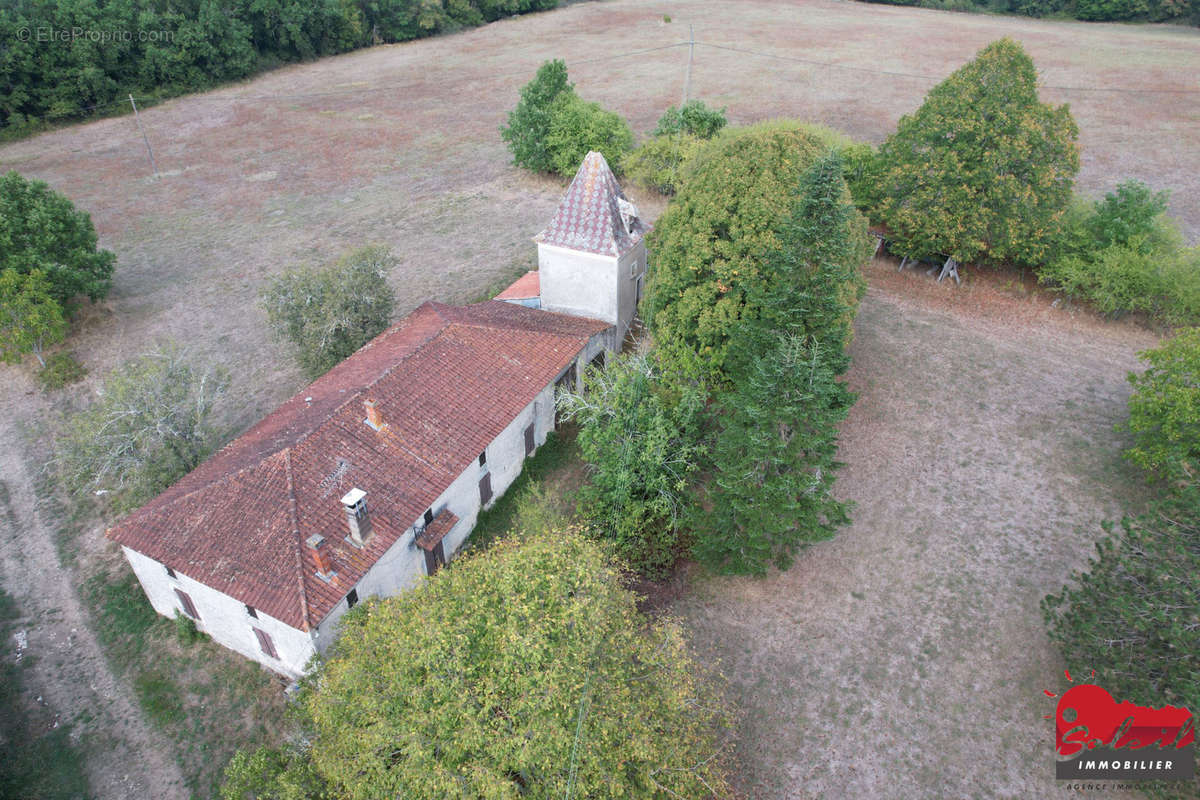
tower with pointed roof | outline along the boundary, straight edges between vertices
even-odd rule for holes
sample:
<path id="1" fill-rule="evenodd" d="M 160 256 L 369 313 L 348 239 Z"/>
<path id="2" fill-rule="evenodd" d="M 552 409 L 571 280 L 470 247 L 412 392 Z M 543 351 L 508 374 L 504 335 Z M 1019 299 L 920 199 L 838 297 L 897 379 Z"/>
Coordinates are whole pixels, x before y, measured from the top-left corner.
<path id="1" fill-rule="evenodd" d="M 588 153 L 547 227 L 537 235 L 541 309 L 602 320 L 613 325 L 610 349 L 619 350 L 633 320 L 644 286 L 646 267 L 646 248 L 644 238 L 650 228 L 638 216 L 637 209 L 624 195 L 602 153 L 593 151 Z"/>

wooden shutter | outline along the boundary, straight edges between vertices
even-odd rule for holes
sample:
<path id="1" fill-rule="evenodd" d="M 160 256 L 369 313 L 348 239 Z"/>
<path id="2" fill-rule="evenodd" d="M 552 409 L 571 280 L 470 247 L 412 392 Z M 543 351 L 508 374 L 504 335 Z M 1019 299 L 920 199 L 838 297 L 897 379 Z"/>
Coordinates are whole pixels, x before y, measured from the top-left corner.
<path id="1" fill-rule="evenodd" d="M 433 576 L 445 562 L 444 551 L 441 540 L 431 549 L 425 551 L 426 570 L 428 575 Z"/>
<path id="2" fill-rule="evenodd" d="M 524 430 L 525 450 L 525 455 L 528 456 L 532 454 L 535 448 L 535 428 L 533 422 Z"/>
<path id="3" fill-rule="evenodd" d="M 486 505 L 489 502 L 493 495 L 490 477 L 490 473 L 485 473 L 480 479 L 479 483 L 480 501 L 481 507 Z"/>
<path id="4" fill-rule="evenodd" d="M 260 647 L 263 653 L 273 658 L 278 659 L 279 657 L 271 638 L 266 632 L 252 626 Z"/>
<path id="5" fill-rule="evenodd" d="M 191 618 L 198 621 L 200 618 L 193 602 L 189 595 L 176 587 L 175 591 L 180 600 L 184 613 Z"/>

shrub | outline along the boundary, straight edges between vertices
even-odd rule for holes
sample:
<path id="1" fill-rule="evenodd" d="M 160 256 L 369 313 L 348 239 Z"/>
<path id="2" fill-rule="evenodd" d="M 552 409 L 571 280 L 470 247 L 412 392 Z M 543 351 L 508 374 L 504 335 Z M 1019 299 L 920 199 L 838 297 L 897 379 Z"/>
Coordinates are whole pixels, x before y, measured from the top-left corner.
<path id="1" fill-rule="evenodd" d="M 65 309 L 78 296 L 83 295 L 94 301 L 103 298 L 110 289 L 115 257 L 111 252 L 97 249 L 97 238 L 90 216 L 77 209 L 66 197 L 53 191 L 42 181 L 25 179 L 13 170 L 0 177 L 0 271 L 13 270 L 24 276 L 38 269 L 45 274 L 51 297 Z"/>
<path id="2" fill-rule="evenodd" d="M 564 92 L 557 97 L 551 107 L 549 131 L 546 138 L 546 145 L 553 170 L 564 177 L 573 177 L 589 151 L 600 151 L 614 172 L 620 173 L 623 162 L 633 145 L 633 134 L 625 120 L 615 113 L 603 109 L 596 103 L 584 101 L 574 94 Z"/>
<path id="3" fill-rule="evenodd" d="M 1139 241 L 1135 240 L 1133 246 L 1112 245 L 1088 258 L 1077 256 L 1066 257 L 1043 267 L 1039 272 L 1039 280 L 1070 296 L 1089 302 L 1100 312 L 1115 318 L 1134 311 L 1150 312 L 1157 308 L 1164 289 L 1159 268 L 1161 255 L 1143 253 Z"/>
<path id="4" fill-rule="evenodd" d="M 689 504 L 689 484 L 703 455 L 699 426 L 705 398 L 696 390 L 687 390 L 678 398 L 669 397 L 660 380 L 652 360 L 644 355 L 631 355 L 614 360 L 604 369 L 588 369 L 580 392 L 560 394 L 559 403 L 566 417 L 579 423 L 578 443 L 583 460 L 589 465 L 589 480 L 580 490 L 579 512 L 592 536 L 614 543 L 618 554 L 640 572 L 658 578 L 673 565 L 678 553 L 681 523 Z"/>
<path id="5" fill-rule="evenodd" d="M 882 166 L 874 147 L 865 143 L 853 143 L 844 147 L 840 150 L 844 169 L 843 175 L 856 207 L 862 211 L 867 212 L 878 204 L 881 198 L 879 190 Z"/>
<path id="6" fill-rule="evenodd" d="M 685 133 L 667 136 L 657 136 L 644 142 L 631 152 L 625 161 L 624 172 L 627 177 L 645 189 L 652 190 L 666 196 L 673 196 L 679 191 L 690 163 L 703 147 L 703 140 Z"/>
<path id="7" fill-rule="evenodd" d="M 1144 373 L 1128 375 L 1134 391 L 1129 401 L 1130 418 L 1127 426 L 1134 438 L 1134 445 L 1125 455 L 1156 478 L 1178 485 L 1200 487 L 1200 328 L 1189 328 L 1159 347 L 1139 354 L 1148 365 Z"/>
<path id="8" fill-rule="evenodd" d="M 172 344 L 122 364 L 105 379 L 97 400 L 62 424 L 55 460 L 68 489 L 80 495 L 95 491 L 107 493 L 116 508 L 134 507 L 154 496 L 198 465 L 214 449 L 220 438 L 211 423 L 212 411 L 227 390 L 228 376 L 224 371 L 204 365 L 193 365 L 184 351 Z"/>
<path id="9" fill-rule="evenodd" d="M 67 333 L 68 324 L 59 301 L 52 296 L 53 288 L 42 269 L 34 269 L 24 275 L 12 267 L 0 271 L 0 362 L 19 363 L 23 355 L 32 351 L 44 370 L 47 364 L 42 354 L 45 347 L 61 341 Z"/>
<path id="10" fill-rule="evenodd" d="M 1066 106 L 1054 107 L 1038 102 L 1037 77 L 1033 62 L 1017 43 L 1006 38 L 985 47 L 973 60 L 930 91 L 920 110 L 899 120 L 898 129 L 881 147 L 880 201 L 874 211 L 909 255 L 922 257 L 951 256 L 961 262 L 981 260 L 1032 265 L 1043 263 L 1051 252 L 1052 236 L 1070 201 L 1072 183 L 1079 166 L 1077 127 Z"/>
<path id="11" fill-rule="evenodd" d="M 37 380 L 43 391 L 47 393 L 81 381 L 87 374 L 87 370 L 76 358 L 72 352 L 59 352 L 47 357 L 45 365 L 37 373 Z"/>
<path id="12" fill-rule="evenodd" d="M 1165 216 L 1169 196 L 1168 192 L 1152 192 L 1146 184 L 1136 180 L 1120 183 L 1115 192 L 1107 194 L 1103 200 L 1095 204 L 1093 214 L 1086 223 L 1094 249 L 1102 249 L 1114 245 L 1133 247 L 1139 251 L 1147 253 L 1170 248 L 1177 243 L 1178 235 Z"/>
<path id="13" fill-rule="evenodd" d="M 292 343 L 301 366 L 309 377 L 318 377 L 357 350 L 386 328 L 394 308 L 394 294 L 387 281 L 387 275 L 397 262 L 384 247 L 365 247 L 346 254 L 333 266 L 323 269 L 300 268 L 287 271 L 270 282 L 262 297 L 270 325 L 277 336 Z"/>
<path id="14" fill-rule="evenodd" d="M 557 59 L 543 63 L 532 80 L 521 89 L 519 102 L 508 117 L 508 125 L 501 128 L 501 134 L 513 155 L 513 162 L 518 166 L 537 172 L 551 172 L 554 168 L 554 162 L 547 142 L 550 132 L 552 106 L 560 94 L 573 94 L 573 86 L 568 80 L 566 65 L 562 60 Z"/>
<path id="15" fill-rule="evenodd" d="M 659 120 L 652 136 L 657 137 L 684 134 L 707 140 L 716 135 L 727 123 L 724 108 L 718 109 L 709 108 L 699 99 L 686 102 L 680 107 L 670 106 Z"/>
<path id="16" fill-rule="evenodd" d="M 186 647 L 194 644 L 204 638 L 204 634 L 200 632 L 193 619 L 183 614 L 177 610 L 173 619 L 174 631 L 176 639 L 180 644 Z"/>
<path id="17" fill-rule="evenodd" d="M 363 603 L 343 618 L 341 633 L 304 704 L 313 722 L 312 762 L 338 796 L 448 798 L 502 797 L 559 798 L 566 796 L 616 798 L 724 797 L 730 795 L 713 730 L 726 721 L 723 703 L 702 680 L 705 671 L 692 659 L 676 624 L 647 621 L 637 610 L 635 596 L 621 586 L 620 571 L 597 546 L 569 529 L 501 542 L 442 571 L 418 587 L 399 596 Z"/>
<path id="18" fill-rule="evenodd" d="M 644 308 L 663 368 L 673 381 L 678 377 L 723 383 L 730 332 L 746 311 L 748 295 L 768 298 L 776 287 L 775 276 L 762 267 L 767 254 L 780 248 L 779 228 L 795 209 L 802 173 L 827 151 L 827 134 L 794 122 L 775 122 L 722 132 L 702 149 L 689 168 L 688 179 L 650 234 L 651 270 Z M 853 209 L 846 219 L 847 235 L 861 243 L 862 251 L 853 259 L 869 257 L 865 220 Z"/>

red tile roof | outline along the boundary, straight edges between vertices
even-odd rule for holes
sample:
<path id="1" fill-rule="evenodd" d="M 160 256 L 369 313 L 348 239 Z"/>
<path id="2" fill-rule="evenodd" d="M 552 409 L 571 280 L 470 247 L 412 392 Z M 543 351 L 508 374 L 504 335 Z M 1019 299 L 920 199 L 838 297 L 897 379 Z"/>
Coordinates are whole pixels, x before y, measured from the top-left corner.
<path id="1" fill-rule="evenodd" d="M 609 327 L 603 322 L 491 301 L 462 308 L 428 302 L 296 395 L 167 490 L 107 532 L 111 539 L 304 631 L 316 626 L 496 436 L 576 357 L 590 337 Z M 348 530 L 340 498 L 351 488 L 365 489 L 373 534 L 361 550 L 346 541 Z M 316 576 L 316 559 L 304 541 L 315 532 L 327 537 L 336 575 L 330 583 Z M 364 400 L 374 400 L 385 424 L 378 431 L 365 422 Z"/>
<path id="2" fill-rule="evenodd" d="M 525 273 L 494 298 L 498 300 L 515 300 L 535 298 L 540 296 L 540 280 L 539 273 L 535 270 Z"/>
<path id="3" fill-rule="evenodd" d="M 620 256 L 636 245 L 650 228 L 636 217 L 636 210 L 625 197 L 602 154 L 594 151 L 588 153 L 547 228 L 537 235 L 533 241 L 604 255 Z M 622 214 L 632 215 L 628 228 Z"/>

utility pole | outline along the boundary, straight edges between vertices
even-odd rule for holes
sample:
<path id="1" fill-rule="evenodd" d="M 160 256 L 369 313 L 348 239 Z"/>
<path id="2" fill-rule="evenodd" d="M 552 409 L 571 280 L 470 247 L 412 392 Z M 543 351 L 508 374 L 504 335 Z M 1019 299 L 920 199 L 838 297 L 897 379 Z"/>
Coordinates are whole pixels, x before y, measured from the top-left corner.
<path id="1" fill-rule="evenodd" d="M 152 149 L 149 142 L 143 127 L 140 122 L 137 106 L 131 93 L 128 96 L 135 115 L 135 120 L 143 138 L 155 176 L 158 177 L 158 172 Z"/>
<path id="2" fill-rule="evenodd" d="M 687 103 L 689 92 L 695 41 L 694 36 L 694 26 L 689 23 L 689 50 L 687 67 L 685 77 L 685 81 L 681 106 Z"/>

